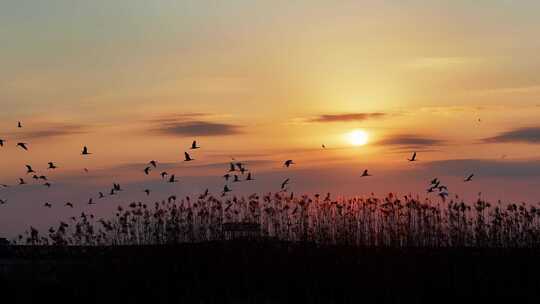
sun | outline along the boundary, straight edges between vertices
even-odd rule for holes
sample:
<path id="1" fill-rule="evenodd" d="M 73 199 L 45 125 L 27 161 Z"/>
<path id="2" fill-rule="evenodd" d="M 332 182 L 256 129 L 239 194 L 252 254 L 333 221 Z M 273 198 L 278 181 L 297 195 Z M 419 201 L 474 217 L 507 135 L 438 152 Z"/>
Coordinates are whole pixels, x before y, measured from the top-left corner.
<path id="1" fill-rule="evenodd" d="M 369 136 L 367 132 L 363 130 L 354 130 L 348 134 L 348 138 L 351 144 L 355 146 L 362 146 L 367 144 L 369 139 Z"/>

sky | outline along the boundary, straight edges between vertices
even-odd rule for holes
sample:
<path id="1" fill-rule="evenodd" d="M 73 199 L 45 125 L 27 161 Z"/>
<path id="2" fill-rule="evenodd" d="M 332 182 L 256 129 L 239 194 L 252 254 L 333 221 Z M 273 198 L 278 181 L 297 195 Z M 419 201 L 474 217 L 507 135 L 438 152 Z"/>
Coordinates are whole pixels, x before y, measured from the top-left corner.
<path id="1" fill-rule="evenodd" d="M 172 194 L 187 195 L 205 190 L 218 194 L 225 184 L 222 178 L 232 158 L 246 163 L 256 180 L 233 185 L 233 194 L 279 191 L 282 179 L 291 178 L 290 191 L 297 193 L 334 193 L 338 195 L 383 195 L 388 192 L 409 193 L 430 197 L 425 191 L 433 177 L 439 177 L 453 195 L 475 200 L 479 194 L 489 200 L 540 202 L 540 38 L 539 1 L 235 1 L 49 0 L 45 1 L 7 0 L 0 2 L 0 139 L 7 140 L 0 149 L 0 183 L 11 186 L 0 190 L 0 199 L 8 201 L 0 207 L 0 235 L 13 236 L 32 225 L 44 227 L 87 209 L 106 217 L 115 206 L 134 200 L 160 200 Z M 85 202 L 99 191 L 107 192 L 113 182 L 121 182 L 128 191 L 90 207 Z M 51 189 L 35 182 L 26 173 L 26 163 L 50 178 Z M 180 178 L 179 184 L 164 184 L 158 176 L 164 169 Z M 202 148 L 191 152 L 196 161 L 183 163 L 183 153 L 188 150 L 194 139 Z M 355 146 L 350 134 L 356 130 L 368 138 L 366 144 Z M 147 177 L 142 172 L 152 158 L 161 164 Z M 16 147 L 17 142 L 29 143 L 29 152 Z M 68 200 L 77 205 L 72 211 L 62 206 Z M 82 157 L 81 150 L 85 144 L 93 154 Z M 282 164 L 292 158 L 296 164 L 286 170 Z M 363 169 L 369 169 L 372 178 L 360 178 Z M 145 187 L 154 190 L 150 199 L 143 196 Z M 413 152 L 418 152 L 418 162 L 407 162 Z M 48 171 L 47 162 L 53 161 L 60 168 Z M 29 185 L 17 186 L 19 176 L 28 180 Z M 463 183 L 463 178 L 474 173 L 473 183 Z M 53 209 L 42 208 L 44 201 L 53 203 Z"/>

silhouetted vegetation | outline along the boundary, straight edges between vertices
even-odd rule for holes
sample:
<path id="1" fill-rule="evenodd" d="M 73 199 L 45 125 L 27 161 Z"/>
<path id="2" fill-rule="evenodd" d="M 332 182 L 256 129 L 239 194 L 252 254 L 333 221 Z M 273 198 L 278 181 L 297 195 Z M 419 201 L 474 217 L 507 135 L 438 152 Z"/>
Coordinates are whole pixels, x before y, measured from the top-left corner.
<path id="1" fill-rule="evenodd" d="M 317 195 L 296 197 L 282 192 L 263 196 L 253 195 L 246 197 L 216 197 L 205 194 L 194 199 L 189 197 L 179 200 L 174 197 L 150 205 L 140 202 L 131 203 L 127 208 L 118 207 L 116 214 L 108 219 L 95 219 L 93 215 L 83 214 L 67 223 L 62 221 L 58 227 L 51 227 L 46 234 L 32 228 L 19 238 L 19 242 L 30 245 L 80 245 L 87 246 L 110 245 L 149 245 L 190 243 L 223 240 L 225 235 L 223 228 L 224 223 L 259 223 L 261 237 L 290 242 L 311 242 L 322 245 L 342 245 L 363 247 L 418 248 L 457 248 L 464 247 L 499 248 L 535 248 L 540 246 L 540 208 L 523 204 L 491 204 L 480 199 L 469 205 L 457 197 L 444 201 L 423 200 L 409 196 L 398 196 L 390 194 L 384 198 L 369 197 L 365 198 L 332 198 L 329 194 L 324 198 Z"/>

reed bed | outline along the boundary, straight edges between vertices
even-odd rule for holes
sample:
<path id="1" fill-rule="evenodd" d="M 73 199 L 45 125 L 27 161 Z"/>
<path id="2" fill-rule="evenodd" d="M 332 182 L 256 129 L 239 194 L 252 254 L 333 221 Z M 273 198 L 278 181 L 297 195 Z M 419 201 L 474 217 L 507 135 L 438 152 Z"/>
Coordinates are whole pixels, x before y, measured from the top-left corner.
<path id="1" fill-rule="evenodd" d="M 134 202 L 125 207 L 117 207 L 116 214 L 107 219 L 97 219 L 84 213 L 43 233 L 32 227 L 23 235 L 19 236 L 17 243 L 31 245 L 87 246 L 156 245 L 218 241 L 226 239 L 223 227 L 225 223 L 254 223 L 260 226 L 260 238 L 291 242 L 307 242 L 324 245 L 344 245 L 362 247 L 403 248 L 540 248 L 540 207 L 522 204 L 491 204 L 481 199 L 469 204 L 456 197 L 445 201 L 439 200 L 422 199 L 410 195 L 398 196 L 392 193 L 383 198 L 371 197 L 341 197 L 333 199 L 330 194 L 324 196 L 295 196 L 285 193 L 269 193 L 261 196 L 255 194 L 243 197 L 218 197 L 204 195 L 177 200 L 173 198 L 149 204 Z"/>

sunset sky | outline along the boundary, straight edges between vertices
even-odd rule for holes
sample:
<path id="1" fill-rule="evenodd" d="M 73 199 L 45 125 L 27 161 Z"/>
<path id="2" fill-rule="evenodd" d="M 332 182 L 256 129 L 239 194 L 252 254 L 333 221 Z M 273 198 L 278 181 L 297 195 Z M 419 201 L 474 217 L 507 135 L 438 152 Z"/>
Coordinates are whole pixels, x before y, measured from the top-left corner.
<path id="1" fill-rule="evenodd" d="M 45 1 L 9 0 L 0 2 L 0 139 L 7 140 L 0 149 L 0 183 L 11 187 L 0 190 L 0 198 L 8 201 L 0 207 L 0 236 L 22 232 L 31 224 L 46 225 L 93 208 L 95 213 L 106 215 L 116 206 L 134 199 L 160 200 L 173 193 L 184 196 L 206 190 L 219 194 L 231 157 L 247 163 L 256 181 L 231 186 L 237 194 L 278 191 L 282 179 L 291 178 L 291 190 L 298 194 L 331 192 L 337 195 L 382 195 L 389 192 L 411 193 L 429 197 L 425 190 L 432 178 L 439 177 L 449 188 L 451 194 L 474 200 L 481 191 L 483 197 L 493 200 L 540 202 L 540 1 L 245 1 L 49 0 Z M 128 192 L 88 208 L 85 203 L 99 191 L 107 192 L 113 182 L 120 182 Z M 25 174 L 27 164 L 48 177 L 53 186 L 48 189 Z M 185 163 L 182 156 L 196 138 L 202 148 L 191 153 L 196 161 Z M 164 184 L 158 175 L 163 170 L 178 175 L 179 184 Z M 141 172 L 152 158 L 162 164 L 148 177 Z M 355 145 L 350 133 L 359 130 L 368 137 L 365 145 Z M 67 200 L 79 204 L 71 211 L 62 207 Z M 282 162 L 291 158 L 297 164 L 286 170 Z M 85 144 L 93 154 L 84 158 L 80 151 Z M 16 142 L 29 143 L 29 152 L 16 147 Z M 51 160 L 60 167 L 53 172 L 45 168 Z M 414 151 L 418 152 L 418 163 L 406 161 Z M 151 187 L 155 193 L 148 199 L 141 190 Z M 17 187 L 18 177 L 24 177 L 30 184 Z M 364 168 L 374 175 L 369 178 L 359 178 Z M 472 183 L 462 182 L 471 173 L 476 174 Z M 52 209 L 42 208 L 44 201 L 56 204 Z"/>

